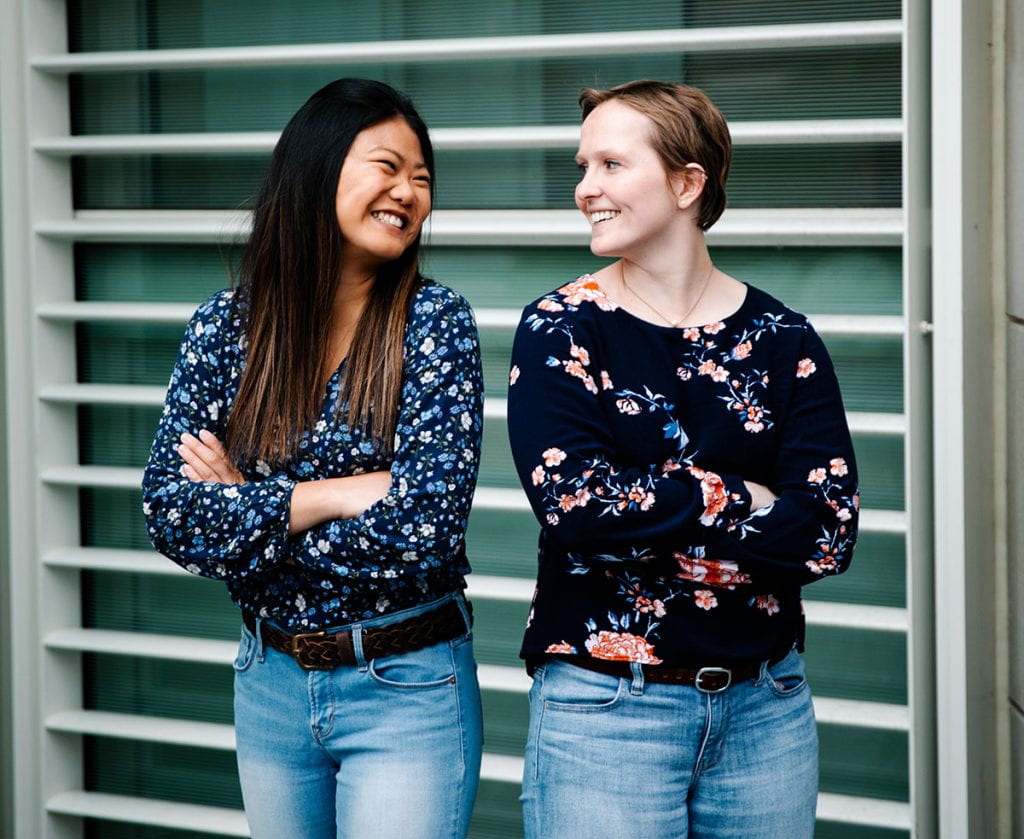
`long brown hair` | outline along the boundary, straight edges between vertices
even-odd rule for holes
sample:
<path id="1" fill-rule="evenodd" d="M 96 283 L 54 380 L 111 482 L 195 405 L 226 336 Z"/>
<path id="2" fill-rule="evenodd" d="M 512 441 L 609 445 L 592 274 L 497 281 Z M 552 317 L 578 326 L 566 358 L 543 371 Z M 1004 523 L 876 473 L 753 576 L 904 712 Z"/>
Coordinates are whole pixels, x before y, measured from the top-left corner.
<path id="1" fill-rule="evenodd" d="M 245 367 L 226 426 L 226 449 L 237 464 L 257 458 L 278 465 L 294 457 L 304 432 L 313 425 L 322 407 L 324 377 L 327 371 L 332 308 L 341 272 L 343 242 L 335 212 L 336 192 L 342 164 L 356 135 L 364 129 L 399 115 L 418 136 L 427 170 L 434 175 L 433 151 L 425 125 L 407 98 L 382 82 L 359 79 L 339 79 L 316 91 L 290 120 L 275 147 L 267 174 L 254 202 L 253 230 L 242 257 L 236 301 L 247 343 Z M 382 452 L 391 452 L 400 397 L 405 329 L 409 307 L 421 283 L 418 236 L 399 258 L 381 266 L 356 328 L 346 361 L 338 410 L 350 425 L 362 429 Z"/>

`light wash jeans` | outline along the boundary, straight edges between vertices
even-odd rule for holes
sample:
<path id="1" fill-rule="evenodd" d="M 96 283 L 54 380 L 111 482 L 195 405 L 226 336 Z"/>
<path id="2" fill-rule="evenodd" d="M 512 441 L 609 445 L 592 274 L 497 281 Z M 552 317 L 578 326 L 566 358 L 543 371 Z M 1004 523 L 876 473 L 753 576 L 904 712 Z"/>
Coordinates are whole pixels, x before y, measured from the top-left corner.
<path id="1" fill-rule="evenodd" d="M 482 745 L 481 703 L 470 634 L 409 653 L 367 661 L 361 658 L 361 628 L 391 623 L 436 606 L 446 599 L 353 626 L 358 666 L 344 666 L 328 671 L 303 671 L 291 657 L 265 646 L 244 627 L 235 667 L 235 721 L 239 771 L 246 813 L 253 839 L 443 839 L 466 836 L 478 784 Z"/>
<path id="2" fill-rule="evenodd" d="M 718 694 L 703 693 L 692 687 L 644 682 L 641 665 L 632 665 L 633 680 L 593 672 L 553 658 L 535 671 L 522 794 L 526 839 L 648 839 L 809 839 L 813 836 L 818 779 L 818 741 L 811 699 L 801 657 L 794 651 L 776 664 L 762 667 L 759 679 L 741 682 Z"/>

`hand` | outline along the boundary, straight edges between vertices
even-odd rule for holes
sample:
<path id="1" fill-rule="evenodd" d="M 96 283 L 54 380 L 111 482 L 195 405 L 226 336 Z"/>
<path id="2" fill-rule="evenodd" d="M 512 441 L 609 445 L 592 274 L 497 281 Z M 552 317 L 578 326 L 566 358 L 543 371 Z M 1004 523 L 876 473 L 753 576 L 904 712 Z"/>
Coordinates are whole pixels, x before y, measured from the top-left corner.
<path id="1" fill-rule="evenodd" d="M 182 474 L 192 482 L 215 482 L 225 484 L 242 484 L 246 482 L 242 474 L 232 462 L 217 437 L 208 430 L 202 429 L 197 437 L 188 433 L 181 434 L 181 444 L 176 448 L 183 460 Z"/>
<path id="2" fill-rule="evenodd" d="M 750 481 L 743 481 L 751 496 L 750 512 L 752 513 L 759 509 L 770 505 L 776 500 L 777 496 L 766 486 Z"/>

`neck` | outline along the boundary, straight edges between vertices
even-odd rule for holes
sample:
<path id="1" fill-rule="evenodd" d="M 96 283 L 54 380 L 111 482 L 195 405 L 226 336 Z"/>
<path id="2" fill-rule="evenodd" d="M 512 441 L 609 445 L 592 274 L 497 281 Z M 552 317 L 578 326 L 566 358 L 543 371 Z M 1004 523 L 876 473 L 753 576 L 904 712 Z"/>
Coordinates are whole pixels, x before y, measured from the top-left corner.
<path id="1" fill-rule="evenodd" d="M 621 266 L 630 286 L 642 289 L 658 289 L 675 299 L 689 299 L 701 289 L 711 269 L 712 261 L 707 249 L 701 242 L 699 247 L 689 248 L 669 254 L 664 251 L 653 255 L 643 254 L 636 257 L 622 257 Z"/>
<path id="2" fill-rule="evenodd" d="M 376 271 L 363 267 L 352 267 L 343 265 L 338 285 L 334 297 L 332 318 L 336 326 L 357 320 L 364 307 L 376 280 Z"/>

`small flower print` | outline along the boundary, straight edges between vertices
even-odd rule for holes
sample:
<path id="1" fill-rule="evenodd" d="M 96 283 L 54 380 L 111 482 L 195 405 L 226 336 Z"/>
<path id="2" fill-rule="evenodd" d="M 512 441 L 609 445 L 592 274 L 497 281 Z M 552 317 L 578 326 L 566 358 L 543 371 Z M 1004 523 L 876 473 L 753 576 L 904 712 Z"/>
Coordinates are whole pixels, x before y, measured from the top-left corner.
<path id="1" fill-rule="evenodd" d="M 846 462 L 844 458 L 839 457 L 831 460 L 829 464 L 830 468 L 829 470 L 832 475 L 841 477 L 847 475 L 848 469 Z"/>
<path id="2" fill-rule="evenodd" d="M 818 484 L 822 484 L 826 479 L 826 470 L 823 468 L 817 468 L 810 471 L 807 479 L 809 483 Z"/>
<path id="3" fill-rule="evenodd" d="M 634 661 L 645 664 L 661 664 L 662 660 L 656 657 L 654 647 L 645 639 L 632 634 L 607 631 L 602 631 L 598 633 L 592 633 L 584 644 L 592 657 L 606 660 L 619 661 Z"/>
<path id="4" fill-rule="evenodd" d="M 511 369 L 509 378 L 510 386 L 516 384 L 519 378 L 520 374 L 520 370 L 517 365 L 513 365 Z"/>
<path id="5" fill-rule="evenodd" d="M 661 618 L 666 614 L 666 610 L 663 601 L 658 599 L 652 599 L 641 595 L 636 597 L 635 606 L 637 611 L 645 614 L 649 613 L 653 613 L 655 617 Z"/>
<path id="6" fill-rule="evenodd" d="M 562 642 L 550 645 L 545 649 L 545 653 L 552 654 L 558 654 L 575 655 L 577 651 L 574 646 L 563 640 Z"/>
<path id="7" fill-rule="evenodd" d="M 585 507 L 587 503 L 591 500 L 591 493 L 585 488 L 580 488 L 575 495 L 576 505 L 580 507 Z"/>
<path id="8" fill-rule="evenodd" d="M 544 451 L 542 455 L 544 463 L 547 467 L 552 467 L 560 465 L 566 458 L 566 453 L 560 449 L 552 447 Z"/>
<path id="9" fill-rule="evenodd" d="M 563 512 L 570 512 L 577 504 L 575 496 L 571 495 L 562 495 L 559 501 L 559 506 Z"/>
<path id="10" fill-rule="evenodd" d="M 602 370 L 600 374 L 601 382 L 601 386 L 603 390 L 609 390 L 614 388 L 613 384 L 611 379 L 607 371 Z"/>
<path id="11" fill-rule="evenodd" d="M 716 334 L 725 328 L 725 323 L 718 321 L 711 324 L 709 324 L 703 327 L 703 331 L 707 334 L 713 335 Z"/>
<path id="12" fill-rule="evenodd" d="M 721 383 L 727 381 L 729 376 L 729 371 L 721 366 L 717 366 L 714 371 L 710 374 L 713 381 Z"/>
<path id="13" fill-rule="evenodd" d="M 754 598 L 754 602 L 757 608 L 764 611 L 770 616 L 779 613 L 780 607 L 777 599 L 771 594 L 758 595 Z"/>
<path id="14" fill-rule="evenodd" d="M 545 472 L 543 466 L 538 465 L 531 474 L 531 479 L 534 486 L 538 486 L 544 483 L 545 479 Z"/>
<path id="15" fill-rule="evenodd" d="M 762 421 L 763 416 L 763 412 L 761 408 L 757 406 L 747 406 L 746 411 L 747 415 L 747 419 L 743 426 L 745 430 L 752 433 L 758 433 L 764 429 L 764 425 Z"/>
<path id="16" fill-rule="evenodd" d="M 694 342 L 701 340 L 701 334 L 699 329 L 695 327 L 688 327 L 683 332 L 683 337 L 688 340 Z"/>
<path id="17" fill-rule="evenodd" d="M 559 312 L 564 311 L 565 307 L 556 301 L 545 298 L 538 302 L 537 307 L 543 311 L 552 312 Z"/>
<path id="18" fill-rule="evenodd" d="M 717 607 L 718 603 L 717 599 L 712 591 L 705 589 L 701 589 L 694 592 L 694 601 L 697 606 L 707 611 Z"/>
<path id="19" fill-rule="evenodd" d="M 628 415 L 637 415 L 641 413 L 641 408 L 633 398 L 623 398 L 616 401 L 616 405 L 620 413 Z"/>
<path id="20" fill-rule="evenodd" d="M 556 526 L 560 520 L 558 515 L 553 513 L 549 513 L 546 518 L 547 523 L 552 526 Z"/>
<path id="21" fill-rule="evenodd" d="M 732 353 L 733 357 L 740 360 L 745 359 L 749 356 L 752 348 L 752 343 L 748 340 L 739 344 L 733 348 Z"/>
<path id="22" fill-rule="evenodd" d="M 684 367 L 678 367 L 677 370 L 677 375 L 682 381 L 686 381 L 690 380 L 692 376 L 691 371 Z"/>
<path id="23" fill-rule="evenodd" d="M 618 503 L 617 507 L 621 510 L 637 506 L 644 511 L 648 510 L 655 503 L 655 496 L 653 492 L 646 491 L 638 485 L 634 485 L 630 489 L 628 493 L 623 500 Z"/>
<path id="24" fill-rule="evenodd" d="M 807 378 L 815 372 L 816 372 L 816 366 L 813 360 L 809 358 L 805 358 L 798 361 L 796 376 L 798 378 Z"/>
<path id="25" fill-rule="evenodd" d="M 712 360 L 705 360 L 700 365 L 697 371 L 698 375 L 710 375 L 718 369 L 718 365 Z"/>
<path id="26" fill-rule="evenodd" d="M 584 366 L 588 366 L 590 363 L 590 359 L 589 352 L 584 348 L 574 344 L 570 346 L 570 354 L 581 362 Z"/>

